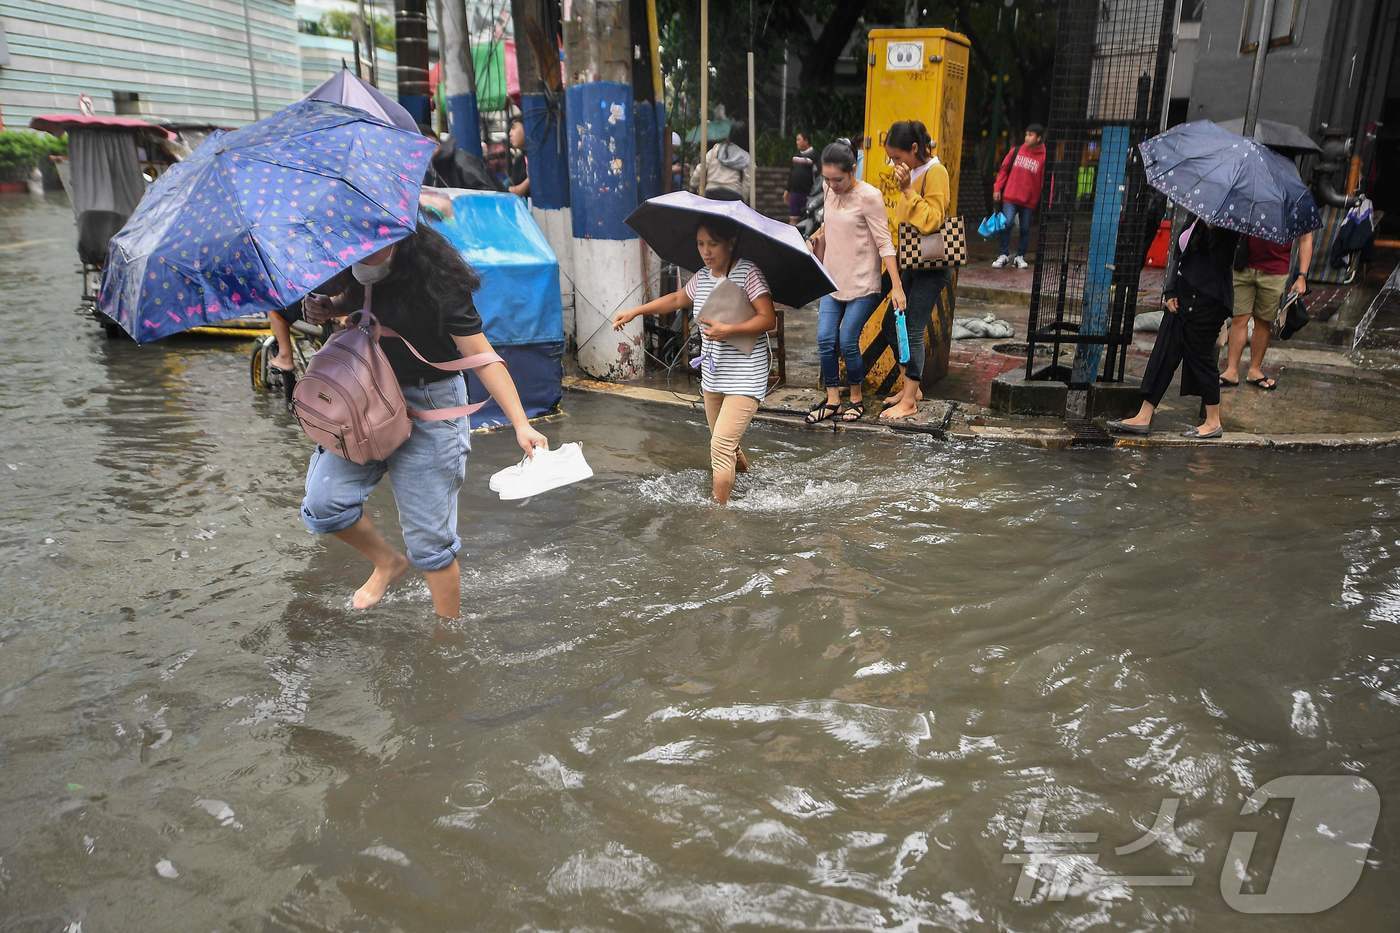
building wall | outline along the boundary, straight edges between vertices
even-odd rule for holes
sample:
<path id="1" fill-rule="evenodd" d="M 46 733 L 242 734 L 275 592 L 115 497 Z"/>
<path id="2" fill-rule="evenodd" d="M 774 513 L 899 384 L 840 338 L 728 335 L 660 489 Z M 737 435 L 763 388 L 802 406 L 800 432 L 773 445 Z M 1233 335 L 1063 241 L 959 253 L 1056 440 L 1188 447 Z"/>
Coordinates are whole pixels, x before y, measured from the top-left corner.
<path id="1" fill-rule="evenodd" d="M 77 111 L 79 93 L 91 96 L 96 113 L 116 113 L 115 92 L 137 93 L 140 111 L 154 117 L 203 121 L 235 127 L 254 119 L 245 37 L 242 0 L 0 0 L 0 17 L 8 37 L 11 63 L 0 68 L 0 111 L 8 128 L 23 127 L 34 114 Z M 304 92 L 295 20 L 291 0 L 248 0 L 260 108 L 263 116 L 299 98 Z"/>
<path id="2" fill-rule="evenodd" d="M 1302 17 L 1293 42 L 1269 49 L 1259 114 L 1260 118 L 1294 124 L 1313 134 L 1316 130 L 1315 100 L 1327 52 L 1333 20 L 1340 0 L 1277 0 L 1276 23 L 1283 23 L 1283 16 L 1294 9 L 1295 1 Z M 1252 0 L 1208 0 L 1202 18 L 1191 87 L 1189 119 L 1231 120 L 1244 116 L 1248 98 L 1254 55 L 1241 51 L 1245 12 Z M 1249 42 L 1254 42 L 1256 26 L 1251 28 Z"/>
<path id="3" fill-rule="evenodd" d="M 354 45 L 351 40 L 303 33 L 296 36 L 300 57 L 302 93 L 308 92 L 339 71 L 343 63 L 354 70 Z M 394 51 L 377 48 L 378 74 L 378 88 L 391 98 L 396 98 L 396 56 Z M 364 73 L 368 75 L 367 66 Z"/>

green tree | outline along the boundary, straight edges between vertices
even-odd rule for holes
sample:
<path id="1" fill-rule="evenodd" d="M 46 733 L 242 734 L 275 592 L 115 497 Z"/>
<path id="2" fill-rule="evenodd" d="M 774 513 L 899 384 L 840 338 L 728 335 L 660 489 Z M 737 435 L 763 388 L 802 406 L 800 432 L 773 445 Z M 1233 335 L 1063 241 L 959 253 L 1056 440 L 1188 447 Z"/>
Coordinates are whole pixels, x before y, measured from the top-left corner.
<path id="1" fill-rule="evenodd" d="M 355 16 L 352 12 L 344 10 L 329 10 L 321 18 L 320 24 L 326 35 L 347 39 L 354 38 L 354 28 Z M 395 28 L 392 19 L 370 12 L 369 17 L 374 33 L 376 46 L 388 50 L 393 50 L 395 46 Z"/>
<path id="2" fill-rule="evenodd" d="M 757 120 L 760 131 L 776 132 L 781 101 L 781 66 L 786 45 L 793 86 L 787 103 L 788 129 L 803 128 L 818 142 L 861 130 L 864 105 L 864 68 L 859 66 L 856 84 L 840 81 L 837 66 L 842 52 L 853 44 L 863 49 L 870 29 L 904 25 L 907 12 L 906 0 L 771 0 L 767 3 L 711 0 L 709 29 L 711 105 L 723 103 L 731 117 L 745 119 L 747 95 L 746 52 L 755 51 Z M 967 35 L 973 48 L 966 106 L 966 140 L 975 144 L 991 126 L 997 75 L 1006 74 L 999 125 L 1014 130 L 1047 117 L 1055 35 L 1055 0 L 1014 0 L 1009 7 L 1003 0 L 923 0 L 914 16 L 919 27 L 945 27 Z M 699 4 L 692 0 L 658 0 L 663 68 L 668 83 L 668 114 L 676 127 L 685 131 L 699 122 Z M 759 154 L 765 156 L 775 145 L 762 145 Z"/>

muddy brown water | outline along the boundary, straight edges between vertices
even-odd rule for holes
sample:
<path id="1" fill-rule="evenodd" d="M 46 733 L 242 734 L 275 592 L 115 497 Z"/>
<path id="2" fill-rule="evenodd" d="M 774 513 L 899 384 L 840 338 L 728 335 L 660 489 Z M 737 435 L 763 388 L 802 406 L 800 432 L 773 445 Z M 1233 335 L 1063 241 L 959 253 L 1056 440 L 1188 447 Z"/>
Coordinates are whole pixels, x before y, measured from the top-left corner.
<path id="1" fill-rule="evenodd" d="M 727 512 L 706 505 L 705 433 L 700 415 L 573 395 L 551 438 L 583 441 L 597 478 L 523 505 L 494 501 L 485 478 L 513 457 L 508 437 L 478 438 L 462 498 L 464 620 L 436 626 L 422 583 L 399 587 L 379 610 L 356 615 L 346 601 L 365 571 L 343 546 L 310 538 L 295 515 L 308 445 L 276 402 L 250 392 L 243 344 L 182 342 L 138 348 L 77 317 L 71 216 L 61 198 L 0 200 L 0 265 L 7 358 L 0 381 L 0 560 L 0 930 L 1032 929 L 1383 930 L 1400 923 L 1400 532 L 1400 477 L 1394 450 L 1326 454 L 1212 450 L 1050 452 L 754 427 L 748 440 L 756 468 Z M 1337 907 L 1309 917 L 1255 916 L 1231 910 L 1220 890 L 1232 834 L 1259 832 L 1246 890 L 1265 891 L 1289 805 L 1241 816 L 1242 800 L 1268 780 L 1292 774 L 1364 775 L 1385 802 L 1358 886 Z M 1043 831 L 1099 834 L 1073 850 L 1062 891 L 1042 883 L 1017 900 L 1023 819 L 1043 806 Z M 1164 799 L 1178 800 L 1173 837 L 1134 853 L 1116 853 L 1150 829 Z M 1189 886 L 1111 883 L 1089 872 L 1093 856 L 1106 874 L 1192 877 Z M 393 499 L 381 490 L 370 513 L 392 528 Z"/>

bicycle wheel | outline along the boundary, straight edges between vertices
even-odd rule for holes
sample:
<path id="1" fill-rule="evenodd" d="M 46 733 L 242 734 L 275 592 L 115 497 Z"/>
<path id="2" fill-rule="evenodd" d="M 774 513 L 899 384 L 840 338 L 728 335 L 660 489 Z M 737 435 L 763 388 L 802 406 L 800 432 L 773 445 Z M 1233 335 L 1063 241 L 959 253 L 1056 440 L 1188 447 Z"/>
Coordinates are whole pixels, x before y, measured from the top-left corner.
<path id="1" fill-rule="evenodd" d="M 271 338 L 265 338 L 255 341 L 250 356 L 250 381 L 253 391 L 262 391 L 267 388 L 266 371 L 266 340 Z"/>

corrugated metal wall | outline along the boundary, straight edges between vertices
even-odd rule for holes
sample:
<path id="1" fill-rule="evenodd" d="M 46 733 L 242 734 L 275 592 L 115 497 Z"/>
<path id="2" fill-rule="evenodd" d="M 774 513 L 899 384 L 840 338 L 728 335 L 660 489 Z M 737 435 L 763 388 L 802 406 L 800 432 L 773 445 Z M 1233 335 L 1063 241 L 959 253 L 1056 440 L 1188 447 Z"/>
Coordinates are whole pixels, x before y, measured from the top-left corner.
<path id="1" fill-rule="evenodd" d="M 153 117 L 237 126 L 254 119 L 241 0 L 0 0 L 0 20 L 5 28 L 12 61 L 0 69 L 0 103 L 6 128 L 23 128 L 36 113 L 76 112 L 80 93 L 90 95 L 97 113 L 115 113 L 114 93 L 137 94 L 142 112 Z M 248 0 L 259 103 L 264 116 L 295 100 L 353 58 L 350 41 L 298 34 L 294 7 L 290 0 Z M 391 51 L 379 50 L 381 86 L 393 96 L 395 59 Z"/>

